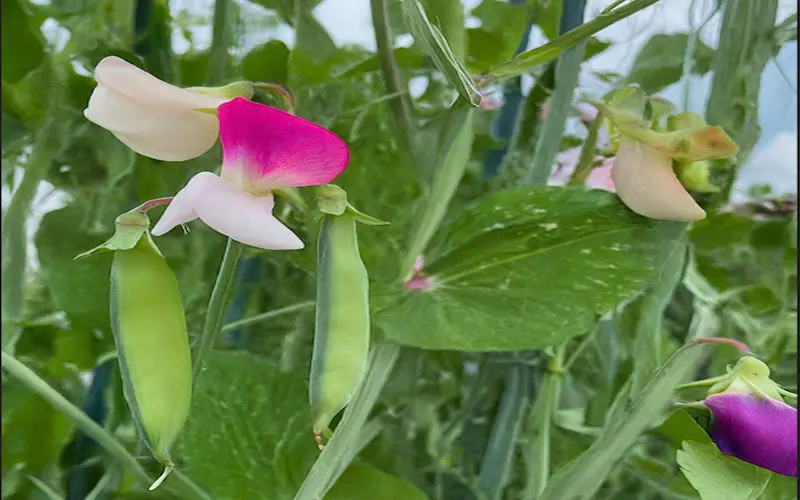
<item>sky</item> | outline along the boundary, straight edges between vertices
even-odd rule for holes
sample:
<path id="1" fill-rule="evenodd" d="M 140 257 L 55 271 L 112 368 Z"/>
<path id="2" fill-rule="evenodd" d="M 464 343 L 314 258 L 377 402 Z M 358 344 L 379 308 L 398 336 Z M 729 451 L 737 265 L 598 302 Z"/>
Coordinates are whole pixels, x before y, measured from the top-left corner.
<path id="1" fill-rule="evenodd" d="M 767 65 L 762 78 L 760 107 L 761 137 L 747 164 L 741 169 L 733 195 L 733 201 L 743 200 L 746 189 L 753 184 L 770 184 L 777 193 L 797 192 L 798 131 L 797 126 L 797 42 L 792 42 L 784 46 L 778 57 Z M 640 48 L 653 34 L 687 32 L 691 26 L 698 26 L 713 13 L 716 0 L 661 0 L 659 3 L 601 31 L 595 36 L 615 44 L 585 64 L 580 79 L 579 92 L 599 95 L 607 90 L 602 82 L 592 76 L 592 71 L 614 71 L 623 75 L 627 72 Z M 323 0 L 314 10 L 315 15 L 337 44 L 359 44 L 374 51 L 375 43 L 368 0 Z M 279 39 L 291 46 L 295 39 L 291 28 L 279 22 L 275 13 L 262 8 L 247 0 L 232 0 L 240 6 L 247 38 L 244 42 L 243 52 L 270 39 Z M 189 15 L 201 22 L 193 28 L 194 45 L 197 50 L 210 46 L 211 32 L 210 21 L 214 0 L 171 0 L 170 5 L 174 18 Z M 711 77 L 706 75 L 668 87 L 660 94 L 677 104 L 683 101 L 684 85 L 689 84 L 689 110 L 703 114 Z M 39 188 L 34 205 L 35 209 L 28 224 L 30 255 L 36 255 L 31 239 L 43 214 L 65 204 L 65 197 L 44 182 Z M 701 41 L 716 48 L 721 14 L 711 17 L 700 34 Z M 587 0 L 586 19 L 593 18 L 613 0 Z M 797 10 L 797 0 L 779 0 L 778 22 Z M 177 28 L 173 33 L 173 45 L 179 54 L 189 49 L 189 44 Z M 529 41 L 529 49 L 541 45 L 547 39 L 535 28 Z M 67 31 L 54 28 L 45 35 L 60 37 L 59 45 L 66 43 Z M 424 89 L 425 81 L 412 81 L 411 94 L 420 95 Z M 480 4 L 480 0 L 463 0 L 466 13 Z M 412 41 L 408 34 L 396 39 L 396 45 L 408 46 Z M 2 196 L 2 205 L 5 210 L 10 195 L 4 186 Z M 480 21 L 467 17 L 469 26 L 475 26 Z M 34 0 L 45 4 L 48 0 Z"/>

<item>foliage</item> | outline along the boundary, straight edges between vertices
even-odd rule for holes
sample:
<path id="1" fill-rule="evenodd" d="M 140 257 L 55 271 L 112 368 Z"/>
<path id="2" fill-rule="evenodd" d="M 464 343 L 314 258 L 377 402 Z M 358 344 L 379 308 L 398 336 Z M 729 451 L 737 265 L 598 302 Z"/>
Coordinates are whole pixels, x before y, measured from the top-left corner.
<path id="1" fill-rule="evenodd" d="M 2 180 L 13 195 L 3 215 L 3 351 L 26 364 L 38 381 L 52 387 L 120 446 L 111 451 L 27 384 L 3 371 L 2 499 L 164 498 L 303 499 L 306 491 L 326 492 L 324 499 L 696 499 L 739 498 L 736 492 L 751 491 L 751 498 L 785 498 L 797 482 L 722 455 L 706 435 L 708 415 L 670 410 L 676 383 L 720 374 L 737 357 L 733 349 L 678 350 L 695 337 L 715 335 L 743 341 L 771 365 L 775 381 L 797 390 L 797 215 L 793 200 L 767 199 L 733 206 L 723 199 L 698 197 L 710 216 L 692 225 L 646 219 L 630 212 L 612 193 L 503 178 L 501 183 L 483 176 L 484 153 L 506 145 L 494 134 L 503 110 L 469 105 L 524 73 L 534 77 L 507 161 L 524 170 L 547 168 L 563 144 L 585 141 L 537 118 L 547 98 L 556 90 L 568 120 L 574 113 L 571 98 L 579 67 L 610 44 L 590 36 L 655 0 L 633 0 L 569 30 L 569 5 L 557 0 L 484 1 L 462 17 L 435 2 L 372 0 L 384 10 L 391 34 L 411 33 L 415 43 L 402 49 L 379 43 L 377 51 L 337 45 L 315 17 L 316 1 L 216 0 L 226 14 L 210 49 L 178 53 L 171 40 L 184 20 L 172 17 L 167 0 L 2 1 Z M 292 253 L 246 250 L 237 272 L 224 328 L 198 380 L 190 416 L 175 451 L 178 470 L 154 493 L 143 480 L 159 470 L 139 444 L 116 367 L 108 311 L 110 255 L 75 261 L 72 257 L 108 239 L 116 216 L 149 199 L 174 195 L 195 172 L 219 168 L 220 148 L 178 165 L 139 156 L 81 116 L 95 83 L 86 74 L 106 55 L 117 55 L 168 81 L 184 86 L 251 80 L 285 85 L 295 98 L 294 112 L 334 131 L 348 143 L 352 161 L 337 182 L 357 209 L 392 224 L 358 232 L 360 252 L 370 277 L 373 347 L 384 366 L 370 365 L 370 375 L 334 427 L 321 456 L 312 434 L 307 382 L 312 348 L 317 220 L 287 197 L 277 197 L 276 212 L 308 248 Z M 684 33 L 656 34 L 647 41 L 617 85 L 635 83 L 650 95 L 691 74 L 713 73 L 714 85 L 707 118 L 753 149 L 761 70 L 785 37 L 759 37 L 756 28 L 775 24 L 767 11 L 741 41 L 729 39 L 716 51 Z M 195 221 L 188 235 L 176 230 L 157 240 L 180 283 L 191 341 L 198 343 L 225 243 L 220 235 Z M 271 39 L 246 44 L 244 11 L 295 29 L 294 44 Z M 30 253 L 25 233 L 36 206 L 35 190 L 49 183 L 67 200 L 39 221 Z M 539 27 L 551 43 L 513 57 L 529 23 Z M 725 26 L 740 22 L 742 0 L 726 0 Z M 426 78 L 423 96 L 412 100 L 406 90 L 411 77 Z M 536 156 L 543 130 L 560 140 Z M 417 272 L 430 287 L 412 290 L 405 284 Z M 53 43 L 52 23 L 70 34 L 65 43 Z M 255 99 L 276 105 L 270 94 L 258 92 Z M 467 28 L 462 20 L 473 16 L 481 25 Z M 554 60 L 572 63 L 558 72 Z M 742 59 L 750 69 L 731 70 Z M 25 174 L 14 190 L 15 172 Z"/>

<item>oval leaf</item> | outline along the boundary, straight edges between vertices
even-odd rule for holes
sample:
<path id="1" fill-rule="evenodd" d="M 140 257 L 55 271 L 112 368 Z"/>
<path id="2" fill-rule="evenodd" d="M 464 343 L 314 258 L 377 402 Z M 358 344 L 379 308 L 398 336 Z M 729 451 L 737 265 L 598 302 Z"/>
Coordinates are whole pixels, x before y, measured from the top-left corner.
<path id="1" fill-rule="evenodd" d="M 434 283 L 433 288 L 422 291 L 396 290 L 395 300 L 376 314 L 376 322 L 391 339 L 404 344 L 431 349 L 449 349 L 467 351 L 496 351 L 528 349 L 554 345 L 585 332 L 595 320 L 595 316 L 637 292 L 657 274 L 670 254 L 678 248 L 685 224 L 645 219 L 631 212 L 611 193 L 549 187 L 497 192 L 476 201 L 451 223 L 438 244 L 439 250 L 425 258 L 431 264 L 422 271 Z"/>

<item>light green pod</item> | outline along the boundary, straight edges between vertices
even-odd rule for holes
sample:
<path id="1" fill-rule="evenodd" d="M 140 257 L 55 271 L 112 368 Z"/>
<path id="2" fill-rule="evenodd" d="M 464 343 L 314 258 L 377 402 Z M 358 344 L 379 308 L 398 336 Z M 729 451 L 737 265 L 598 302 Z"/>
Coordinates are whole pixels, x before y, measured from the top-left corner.
<path id="1" fill-rule="evenodd" d="M 370 324 L 368 297 L 368 275 L 359 253 L 356 230 L 356 215 L 346 210 L 342 215 L 325 215 L 318 239 L 317 262 L 317 293 L 315 335 L 310 377 L 310 402 L 312 411 L 314 432 L 318 435 L 326 430 L 332 418 L 347 405 L 365 374 L 369 348 Z"/>
<path id="2" fill-rule="evenodd" d="M 124 393 L 142 439 L 155 458 L 171 470 L 170 448 L 177 438 L 188 416 L 191 401 L 192 385 L 191 357 L 181 297 L 176 277 L 146 231 L 131 249 L 115 251 L 111 274 L 111 289 L 110 308 L 112 325 L 124 387 Z"/>

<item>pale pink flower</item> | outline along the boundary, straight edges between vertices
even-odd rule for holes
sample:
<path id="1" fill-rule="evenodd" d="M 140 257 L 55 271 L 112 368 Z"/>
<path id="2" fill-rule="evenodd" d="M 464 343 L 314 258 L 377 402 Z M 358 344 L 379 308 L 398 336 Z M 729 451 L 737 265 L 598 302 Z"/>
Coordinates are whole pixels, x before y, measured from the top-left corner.
<path id="1" fill-rule="evenodd" d="M 111 56 L 105 58 L 95 67 L 94 76 L 98 83 L 91 96 L 87 108 L 83 111 L 86 118 L 114 134 L 119 140 L 138 153 L 151 158 L 168 161 L 184 161 L 201 155 L 209 150 L 217 140 L 219 128 L 217 117 L 198 109 L 213 110 L 231 99 L 224 97 L 200 93 L 178 87 L 160 80 L 132 64 L 117 57 Z"/>
<path id="2" fill-rule="evenodd" d="M 479 108 L 484 109 L 491 110 L 495 110 L 500 108 L 504 105 L 504 101 L 501 94 L 500 96 L 494 95 L 486 95 L 481 97 L 481 100 L 479 104 Z"/>
<path id="3" fill-rule="evenodd" d="M 612 179 L 611 174 L 614 164 L 614 157 L 606 159 L 601 166 L 596 167 L 592 169 L 586 179 L 585 184 L 586 187 L 594 189 L 599 189 L 615 193 L 616 189 Z"/>
<path id="4" fill-rule="evenodd" d="M 223 160 L 221 178 L 210 172 L 197 173 L 178 193 L 152 231 L 152 235 L 161 235 L 178 226 L 199 218 L 213 229 L 241 243 L 260 248 L 278 250 L 303 249 L 303 243 L 295 234 L 271 214 L 274 204 L 272 191 L 277 188 L 310 186 L 328 183 L 345 169 L 349 160 L 349 152 L 344 142 L 331 132 L 313 123 L 280 110 L 239 97 L 218 107 Z"/>
<path id="5" fill-rule="evenodd" d="M 635 212 L 648 218 L 686 222 L 702 219 L 706 216 L 705 212 L 679 182 L 673 170 L 671 157 L 647 144 L 641 143 L 630 137 L 623 136 L 618 149 L 611 174 L 618 195 L 625 205 Z"/>

